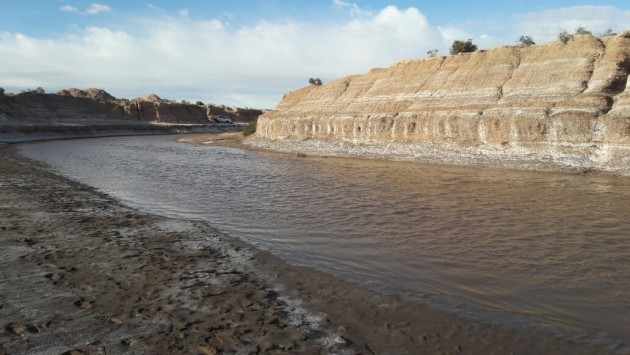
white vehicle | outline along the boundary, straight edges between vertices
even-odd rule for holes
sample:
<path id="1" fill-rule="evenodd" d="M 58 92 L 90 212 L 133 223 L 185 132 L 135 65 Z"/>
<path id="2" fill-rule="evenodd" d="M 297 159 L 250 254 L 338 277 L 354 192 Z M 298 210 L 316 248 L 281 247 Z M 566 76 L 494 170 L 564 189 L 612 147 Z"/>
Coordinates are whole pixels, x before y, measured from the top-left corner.
<path id="1" fill-rule="evenodd" d="M 218 116 L 213 116 L 213 121 L 221 123 L 233 123 L 233 120 L 229 117 L 222 115 L 216 115 Z"/>

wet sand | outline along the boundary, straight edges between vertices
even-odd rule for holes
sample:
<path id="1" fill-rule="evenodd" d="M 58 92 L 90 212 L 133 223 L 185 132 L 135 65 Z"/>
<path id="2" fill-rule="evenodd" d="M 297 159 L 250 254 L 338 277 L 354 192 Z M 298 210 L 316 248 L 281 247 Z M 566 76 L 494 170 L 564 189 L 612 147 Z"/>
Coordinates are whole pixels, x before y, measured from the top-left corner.
<path id="1" fill-rule="evenodd" d="M 438 353 L 498 354 L 513 353 L 602 354 L 613 350 L 579 344 L 530 329 L 508 329 L 495 324 L 472 323 L 443 312 L 426 309 L 418 302 L 405 302 L 394 296 L 381 295 L 313 270 L 288 265 L 275 257 L 219 232 L 203 222 L 167 218 L 140 213 L 89 187 L 49 173 L 36 163 L 17 157 L 12 148 L 0 145 L 0 339 L 0 353 L 191 353 L 196 354 L 235 353 L 363 353 L 367 354 Z M 199 143 L 225 138 L 195 137 Z M 228 144 L 238 145 L 240 138 L 234 137 Z"/>

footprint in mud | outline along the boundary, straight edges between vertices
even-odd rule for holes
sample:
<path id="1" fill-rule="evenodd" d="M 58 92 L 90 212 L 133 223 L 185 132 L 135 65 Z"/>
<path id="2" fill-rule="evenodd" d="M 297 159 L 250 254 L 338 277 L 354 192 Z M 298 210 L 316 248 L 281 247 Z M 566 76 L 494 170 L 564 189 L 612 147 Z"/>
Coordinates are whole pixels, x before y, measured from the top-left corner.
<path id="1" fill-rule="evenodd" d="M 78 355 L 87 354 L 83 351 L 78 349 L 74 349 L 67 351 L 61 354 L 64 355 Z"/>
<path id="2" fill-rule="evenodd" d="M 74 302 L 74 305 L 83 309 L 91 309 L 93 306 L 95 302 L 94 300 L 89 300 L 84 297 L 83 297 L 78 300 Z"/>
<path id="3" fill-rule="evenodd" d="M 23 242 L 24 243 L 28 246 L 32 246 L 38 243 L 34 240 L 30 238 L 22 238 L 18 239 L 19 242 Z"/>
<path id="4" fill-rule="evenodd" d="M 33 325 L 17 323 L 9 323 L 5 328 L 8 332 L 15 335 L 19 335 L 21 336 L 27 334 L 27 333 L 36 334 L 40 332 L 39 328 Z"/>
<path id="5" fill-rule="evenodd" d="M 55 284 L 64 277 L 64 275 L 58 272 L 53 272 L 55 273 L 49 273 L 43 276 L 50 280 Z"/>

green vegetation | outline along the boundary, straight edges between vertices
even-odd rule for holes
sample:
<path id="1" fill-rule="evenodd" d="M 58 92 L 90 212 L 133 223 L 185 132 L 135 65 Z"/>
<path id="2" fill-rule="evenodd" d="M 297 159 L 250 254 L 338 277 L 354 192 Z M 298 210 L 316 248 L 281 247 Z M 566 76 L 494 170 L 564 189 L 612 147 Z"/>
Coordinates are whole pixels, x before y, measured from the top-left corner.
<path id="1" fill-rule="evenodd" d="M 528 46 L 535 45 L 535 43 L 532 38 L 531 36 L 526 36 L 524 35 L 519 37 L 518 42 L 520 42 L 520 44 L 524 46 Z"/>
<path id="2" fill-rule="evenodd" d="M 244 136 L 248 136 L 255 133 L 256 131 L 257 123 L 256 121 L 246 124 L 242 132 Z"/>
<path id="3" fill-rule="evenodd" d="M 452 45 L 450 49 L 450 54 L 453 55 L 461 53 L 468 53 L 477 51 L 478 48 L 477 45 L 473 44 L 472 39 L 469 39 L 466 41 L 455 40 Z"/>
<path id="4" fill-rule="evenodd" d="M 321 79 L 317 78 L 309 78 L 309 84 L 314 85 L 321 86 L 322 84 L 322 83 Z"/>
<path id="5" fill-rule="evenodd" d="M 435 57 L 439 51 L 438 49 L 435 49 L 427 51 L 427 55 L 430 57 Z"/>
<path id="6" fill-rule="evenodd" d="M 558 38 L 563 44 L 567 44 L 573 37 L 574 36 L 570 34 L 566 31 L 563 31 L 559 33 Z"/>
<path id="7" fill-rule="evenodd" d="M 587 30 L 585 27 L 581 26 L 575 30 L 575 35 L 592 35 L 592 32 Z"/>
<path id="8" fill-rule="evenodd" d="M 45 90 L 41 87 L 39 87 L 35 89 L 29 89 L 20 91 L 23 93 L 31 93 L 44 94 L 45 92 Z"/>
<path id="9" fill-rule="evenodd" d="M 605 32 L 600 34 L 599 37 L 603 37 L 614 36 L 618 35 L 610 28 Z"/>
<path id="10" fill-rule="evenodd" d="M 563 44 L 567 44 L 575 35 L 584 35 L 593 36 L 592 32 L 588 30 L 583 26 L 579 26 L 575 31 L 574 34 L 571 34 L 566 31 L 563 31 L 559 33 L 558 38 Z M 609 30 L 599 37 L 614 35 L 616 34 L 611 30 L 613 29 L 607 29 Z"/>

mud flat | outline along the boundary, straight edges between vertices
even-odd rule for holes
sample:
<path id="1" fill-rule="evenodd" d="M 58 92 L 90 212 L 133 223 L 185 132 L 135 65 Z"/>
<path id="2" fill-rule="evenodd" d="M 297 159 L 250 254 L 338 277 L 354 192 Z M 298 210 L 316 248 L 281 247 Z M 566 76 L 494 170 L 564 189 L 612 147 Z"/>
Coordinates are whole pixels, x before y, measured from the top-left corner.
<path id="1" fill-rule="evenodd" d="M 420 303 L 403 301 L 394 296 L 380 295 L 307 268 L 291 266 L 274 257 L 219 232 L 203 222 L 168 218 L 140 213 L 93 189 L 47 172 L 44 167 L 16 156 L 12 147 L 0 146 L 0 353 L 195 353 L 204 354 L 227 353 L 475 353 L 479 354 L 518 353 L 596 354 L 611 353 L 617 350 L 577 343 L 529 329 L 503 327 L 493 324 L 466 322 L 449 314 L 424 308 Z"/>

